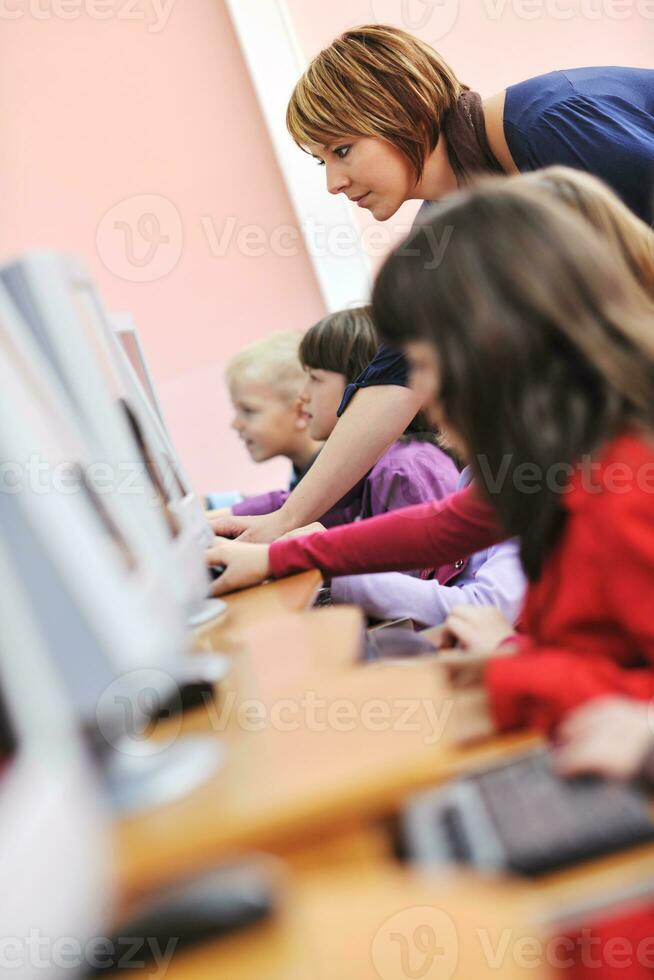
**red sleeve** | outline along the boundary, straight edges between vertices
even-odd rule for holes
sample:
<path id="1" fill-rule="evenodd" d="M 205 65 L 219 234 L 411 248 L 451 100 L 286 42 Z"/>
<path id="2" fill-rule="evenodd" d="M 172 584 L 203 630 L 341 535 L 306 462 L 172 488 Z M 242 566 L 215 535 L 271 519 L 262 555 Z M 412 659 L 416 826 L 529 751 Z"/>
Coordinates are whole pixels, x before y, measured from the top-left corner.
<path id="1" fill-rule="evenodd" d="M 624 666 L 607 657 L 594 655 L 592 628 L 588 633 L 587 649 L 570 650 L 563 646 L 539 647 L 524 637 L 516 657 L 491 662 L 487 668 L 485 680 L 497 726 L 501 729 L 531 726 L 550 733 L 568 711 L 586 701 L 602 696 L 621 695 L 639 700 L 654 698 L 654 617 L 651 612 L 654 589 L 654 467 L 650 453 L 636 444 L 636 448 L 624 453 L 634 478 L 627 492 L 612 491 L 608 484 L 605 492 L 597 497 L 587 518 L 589 539 L 603 542 L 599 556 L 601 571 L 597 600 L 614 630 L 622 634 L 628 645 L 648 666 L 635 668 Z M 574 562 L 577 556 L 572 555 L 566 560 Z"/>
<path id="2" fill-rule="evenodd" d="M 516 656 L 491 660 L 486 668 L 485 681 L 496 726 L 501 731 L 517 728 L 534 728 L 550 735 L 567 713 L 587 701 L 604 696 L 621 695 L 639 700 L 647 700 L 654 697 L 654 672 L 650 669 L 626 669 L 608 658 L 592 658 L 576 652 L 553 648 L 533 648 L 528 640 L 523 640 L 521 650 Z"/>
<path id="3" fill-rule="evenodd" d="M 489 504 L 480 498 L 471 486 L 442 500 L 407 508 L 309 536 L 277 541 L 270 547 L 270 566 L 274 577 L 281 577 L 312 568 L 319 568 L 324 574 L 332 576 L 384 571 L 402 571 L 451 563 L 502 541 L 505 537 Z"/>
<path id="4" fill-rule="evenodd" d="M 602 532 L 604 544 L 604 574 L 606 606 L 630 642 L 631 647 L 654 666 L 654 464 L 651 457 L 637 459 L 632 465 L 636 485 L 627 493 L 607 493 L 604 509 L 597 522 L 598 533 Z"/>

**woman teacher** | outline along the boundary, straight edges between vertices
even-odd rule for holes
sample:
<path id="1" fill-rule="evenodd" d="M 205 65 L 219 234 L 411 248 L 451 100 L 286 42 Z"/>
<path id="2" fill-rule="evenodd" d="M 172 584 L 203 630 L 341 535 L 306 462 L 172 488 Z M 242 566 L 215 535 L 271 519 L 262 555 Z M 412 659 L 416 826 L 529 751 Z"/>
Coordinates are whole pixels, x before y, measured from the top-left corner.
<path id="1" fill-rule="evenodd" d="M 327 191 L 344 194 L 357 206 L 368 209 L 378 221 L 389 220 L 406 200 L 436 201 L 483 174 L 513 174 L 561 163 L 603 178 L 636 215 L 650 223 L 654 210 L 654 71 L 627 67 L 585 68 L 548 73 L 513 85 L 485 100 L 462 83 L 436 51 L 408 33 L 390 26 L 374 25 L 346 32 L 316 57 L 297 84 L 288 106 L 287 126 L 296 143 L 325 168 Z M 360 378 L 347 390 L 340 410 L 341 418 L 316 463 L 280 510 L 264 517 L 223 519 L 216 528 L 219 534 L 242 534 L 244 540 L 267 542 L 316 520 L 360 479 L 404 429 L 420 406 L 408 386 L 404 357 L 384 347 Z"/>

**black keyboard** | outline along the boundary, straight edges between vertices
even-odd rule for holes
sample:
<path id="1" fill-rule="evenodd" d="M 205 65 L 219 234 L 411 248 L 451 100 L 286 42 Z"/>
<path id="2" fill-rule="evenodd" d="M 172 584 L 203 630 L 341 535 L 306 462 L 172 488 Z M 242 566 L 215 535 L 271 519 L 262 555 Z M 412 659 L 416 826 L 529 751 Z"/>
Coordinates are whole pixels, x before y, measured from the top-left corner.
<path id="1" fill-rule="evenodd" d="M 313 603 L 314 607 L 332 606 L 331 591 L 330 587 L 322 586 L 319 590 Z"/>
<path id="2" fill-rule="evenodd" d="M 408 854 L 420 861 L 456 861 L 474 864 L 479 867 L 530 875 L 545 873 L 654 839 L 654 823 L 651 819 L 646 798 L 631 786 L 593 777 L 562 779 L 552 769 L 549 753 L 539 751 L 462 779 L 441 790 L 432 791 L 418 798 L 403 817 Z"/>

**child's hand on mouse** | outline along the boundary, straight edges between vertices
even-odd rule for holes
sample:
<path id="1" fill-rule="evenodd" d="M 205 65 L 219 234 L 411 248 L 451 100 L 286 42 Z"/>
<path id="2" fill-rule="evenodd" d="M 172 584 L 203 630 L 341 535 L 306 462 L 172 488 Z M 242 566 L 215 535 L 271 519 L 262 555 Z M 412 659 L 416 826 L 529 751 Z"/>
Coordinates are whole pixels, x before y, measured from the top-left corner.
<path id="1" fill-rule="evenodd" d="M 259 584 L 270 576 L 269 549 L 268 545 L 248 544 L 216 537 L 215 543 L 205 551 L 207 566 L 224 566 L 225 570 L 213 584 L 210 594 L 217 596 L 236 590 Z"/>
<path id="2" fill-rule="evenodd" d="M 465 687 L 482 685 L 487 662 L 491 657 L 512 655 L 516 650 L 516 646 L 506 641 L 517 635 L 513 627 L 496 607 L 457 606 L 453 609 L 443 625 L 440 650 L 439 663 L 447 667 L 449 679 L 456 686 Z"/>

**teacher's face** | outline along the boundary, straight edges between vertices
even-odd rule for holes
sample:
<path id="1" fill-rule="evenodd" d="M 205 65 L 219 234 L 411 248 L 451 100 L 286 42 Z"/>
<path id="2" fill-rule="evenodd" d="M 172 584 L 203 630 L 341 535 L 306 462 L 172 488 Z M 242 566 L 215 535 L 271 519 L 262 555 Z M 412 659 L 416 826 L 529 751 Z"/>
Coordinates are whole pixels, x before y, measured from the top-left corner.
<path id="1" fill-rule="evenodd" d="M 377 220 L 384 221 L 392 217 L 402 204 L 412 196 L 416 183 L 409 162 L 393 145 L 377 137 L 356 137 L 336 140 L 326 144 L 310 144 L 306 148 L 326 170 L 327 191 L 334 194 L 344 193 L 350 201 L 370 211 Z"/>

